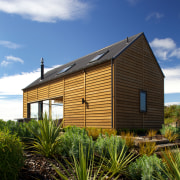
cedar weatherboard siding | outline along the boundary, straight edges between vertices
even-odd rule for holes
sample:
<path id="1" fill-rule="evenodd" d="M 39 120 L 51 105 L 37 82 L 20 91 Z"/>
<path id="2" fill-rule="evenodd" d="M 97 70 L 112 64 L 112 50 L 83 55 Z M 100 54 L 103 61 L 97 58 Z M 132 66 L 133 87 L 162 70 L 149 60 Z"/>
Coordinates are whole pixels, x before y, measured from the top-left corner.
<path id="1" fill-rule="evenodd" d="M 81 127 L 88 126 L 102 128 L 111 128 L 111 66 L 110 62 L 107 62 L 90 68 L 88 68 L 84 71 L 80 71 L 55 80 L 27 90 L 24 90 L 23 113 L 23 117 L 26 118 L 27 116 L 27 103 L 35 102 L 54 98 L 63 96 L 64 108 L 63 112 L 64 120 L 64 126 L 71 125 L 75 125 Z M 87 104 L 82 104 L 82 98 L 85 98 Z"/>
<path id="2" fill-rule="evenodd" d="M 130 46 L 114 61 L 115 65 L 115 91 L 114 89 L 115 95 L 115 129 L 124 128 L 161 128 L 161 126 L 164 122 L 164 79 L 163 75 L 151 50 L 144 36 L 144 35 L 140 37 Z M 147 113 L 141 113 L 139 109 L 140 102 L 139 98 L 140 90 L 144 90 L 147 91 Z"/>
<path id="3" fill-rule="evenodd" d="M 45 76 L 44 80 L 40 81 L 40 77 L 23 90 L 23 115 L 25 119 L 27 116 L 27 103 L 35 102 L 59 97 L 63 97 L 63 107 L 64 125 L 76 125 L 82 127 L 113 128 L 161 128 L 161 126 L 164 122 L 164 76 L 143 33 L 142 33 L 129 37 L 128 43 L 126 39 L 71 62 L 47 72 Z M 147 112 L 143 113 L 140 112 L 140 91 L 143 90 L 147 92 Z M 90 60 L 99 54 L 103 53 L 106 49 L 110 51 L 101 58 L 93 63 L 89 63 Z M 72 63 L 77 63 L 70 70 L 64 73 L 57 75 L 58 72 Z M 83 97 L 86 103 L 82 104 L 82 99 Z"/>

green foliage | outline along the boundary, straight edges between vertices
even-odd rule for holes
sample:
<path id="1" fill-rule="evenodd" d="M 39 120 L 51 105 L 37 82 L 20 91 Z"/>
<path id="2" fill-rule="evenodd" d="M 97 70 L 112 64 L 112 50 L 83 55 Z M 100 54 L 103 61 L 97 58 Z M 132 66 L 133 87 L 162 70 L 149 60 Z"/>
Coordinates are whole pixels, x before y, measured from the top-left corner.
<path id="1" fill-rule="evenodd" d="M 166 125 L 162 125 L 162 129 L 161 127 L 160 132 L 162 135 L 165 135 L 166 131 L 170 130 L 175 133 L 176 131 L 177 133 L 178 129 L 169 125 L 168 126 Z"/>
<path id="2" fill-rule="evenodd" d="M 173 150 L 174 151 L 167 149 L 166 148 L 165 152 L 162 152 L 162 160 L 163 158 L 165 168 L 161 168 L 161 172 L 162 170 L 163 172 L 168 178 L 168 179 L 173 180 L 179 180 L 180 178 L 180 151 L 178 147 L 177 147 L 175 151 Z M 157 173 L 158 179 L 163 180 L 164 180 L 164 178 L 158 171 Z"/>
<path id="3" fill-rule="evenodd" d="M 106 179 L 106 176 L 102 170 L 101 165 L 101 163 L 99 167 L 94 167 L 95 163 L 94 158 L 94 152 L 91 156 L 91 149 L 87 148 L 89 149 L 84 148 L 82 144 L 79 144 L 79 156 L 77 159 L 76 156 L 72 155 L 73 157 L 73 161 L 72 163 L 67 160 L 65 161 L 66 163 L 66 168 L 59 160 L 58 162 L 61 167 L 62 167 L 63 171 L 54 165 L 53 166 L 60 178 L 61 178 L 65 180 L 71 179 L 78 180 L 94 180 L 96 179 L 101 180 Z M 59 178 L 57 178 L 53 176 L 54 179 L 58 180 Z"/>
<path id="4" fill-rule="evenodd" d="M 43 155 L 47 157 L 50 157 L 56 154 L 57 152 L 57 148 L 60 143 L 60 130 L 61 126 L 57 126 L 56 122 L 55 122 L 50 119 L 48 119 L 46 114 L 45 114 L 44 118 L 38 122 L 39 126 L 39 131 L 38 131 L 33 127 L 29 126 L 29 131 L 36 137 L 32 139 L 35 141 L 33 142 L 32 147 L 32 148 L 36 149 L 34 151 L 35 153 Z"/>
<path id="5" fill-rule="evenodd" d="M 99 155 L 104 157 L 109 158 L 110 156 L 108 149 L 110 147 L 116 147 L 117 145 L 118 154 L 120 153 L 123 147 L 124 146 L 125 146 L 124 149 L 127 150 L 127 146 L 124 144 L 127 143 L 123 139 L 116 136 L 111 135 L 113 136 L 108 136 L 102 137 L 104 136 L 99 136 L 95 143 L 95 152 L 99 154 Z"/>
<path id="6" fill-rule="evenodd" d="M 24 163 L 23 152 L 22 144 L 19 139 L 19 138 L 14 135 L 12 135 L 7 132 L 2 132 L 1 130 L 0 135 L 0 179 L 7 180 L 13 180 L 17 179 L 18 174 Z"/>
<path id="7" fill-rule="evenodd" d="M 171 142 L 176 141 L 174 140 L 178 139 L 179 135 L 178 136 L 179 132 L 180 129 L 178 128 L 173 127 L 169 125 L 169 126 L 162 125 L 162 129 L 160 129 L 161 134 L 164 135 L 165 139 L 166 138 Z"/>
<path id="8" fill-rule="evenodd" d="M 165 121 L 166 123 L 164 124 L 167 124 L 167 120 L 171 122 L 174 121 L 172 122 L 179 121 L 180 119 L 180 105 L 172 105 L 170 106 L 165 106 L 164 109 L 164 113 Z"/>
<path id="9" fill-rule="evenodd" d="M 94 141 L 93 143 L 92 137 L 89 137 L 86 130 L 75 126 L 72 126 L 65 129 L 65 133 L 60 137 L 62 144 L 61 142 L 61 146 L 58 147 L 58 153 L 65 157 L 75 156 L 75 158 L 78 158 L 79 156 L 79 144 L 82 144 L 85 149 L 91 148 L 90 149 L 91 154 L 92 152 L 93 147 Z"/>
<path id="10" fill-rule="evenodd" d="M 123 175 L 128 175 L 128 166 L 134 158 L 136 158 L 133 153 L 127 153 L 126 145 L 124 144 L 119 153 L 118 142 L 119 141 L 115 141 L 114 144 L 110 143 L 108 147 L 108 154 L 111 156 L 108 158 L 104 158 L 102 155 L 103 160 L 103 164 L 102 167 L 104 170 L 104 171 L 108 172 L 107 175 L 109 176 L 109 180 L 110 179 L 114 177 L 118 178 Z"/>
<path id="11" fill-rule="evenodd" d="M 0 120 L 0 131 L 3 131 L 4 130 L 6 126 L 6 122 L 1 119 Z"/>
<path id="12" fill-rule="evenodd" d="M 21 140 L 24 141 L 28 141 L 29 138 L 35 138 L 33 134 L 29 131 L 29 128 L 32 129 L 36 130 L 38 133 L 39 129 L 38 121 L 34 120 L 29 121 L 31 122 L 25 123 L 19 123 L 14 121 L 8 120 L 10 121 L 6 121 L 0 120 L 0 130 L 3 131 L 9 131 L 10 134 L 15 134 L 20 137 Z"/>
<path id="13" fill-rule="evenodd" d="M 128 169 L 129 175 L 132 180 L 152 180 L 156 179 L 154 177 L 157 171 L 158 173 L 159 171 L 159 175 L 160 173 L 163 178 L 164 176 L 162 172 L 163 165 L 162 160 L 157 157 L 155 153 L 154 155 L 150 156 L 149 157 L 145 155 L 136 159 L 136 161 L 130 164 Z"/>

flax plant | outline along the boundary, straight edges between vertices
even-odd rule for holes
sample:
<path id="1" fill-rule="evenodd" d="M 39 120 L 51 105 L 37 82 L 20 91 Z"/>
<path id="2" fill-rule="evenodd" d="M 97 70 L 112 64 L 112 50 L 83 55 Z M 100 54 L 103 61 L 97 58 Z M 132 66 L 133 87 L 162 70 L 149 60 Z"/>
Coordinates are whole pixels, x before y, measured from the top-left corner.
<path id="1" fill-rule="evenodd" d="M 153 138 L 153 135 L 154 137 L 157 133 L 157 131 L 152 129 L 151 128 L 148 132 L 147 136 L 151 139 Z"/>
<path id="2" fill-rule="evenodd" d="M 172 130 L 168 129 L 165 131 L 164 137 L 168 139 L 169 141 L 170 142 L 174 142 L 177 138 L 178 140 L 178 134 L 173 132 Z"/>
<path id="3" fill-rule="evenodd" d="M 128 169 L 127 171 L 128 165 L 138 156 L 135 156 L 132 152 L 128 153 L 125 147 L 126 147 L 124 144 L 120 153 L 118 153 L 118 147 L 116 142 L 115 144 L 111 144 L 108 149 L 109 155 L 110 153 L 110 158 L 103 158 L 103 168 L 107 173 L 110 179 L 113 178 L 117 179 L 121 176 L 123 175 L 127 176 L 128 174 L 127 175 Z"/>
<path id="4" fill-rule="evenodd" d="M 139 154 L 141 155 L 145 155 L 146 154 L 148 156 L 152 155 L 156 150 L 157 149 L 156 144 L 155 142 L 142 142 L 144 143 L 140 143 L 139 146 Z"/>
<path id="5" fill-rule="evenodd" d="M 71 177 L 74 180 L 94 180 L 96 179 L 101 180 L 105 179 L 106 176 L 102 170 L 102 163 L 97 167 L 95 167 L 94 154 L 94 152 L 91 156 L 88 149 L 88 153 L 85 152 L 87 152 L 86 149 L 84 149 L 82 144 L 80 144 L 79 147 L 79 158 L 73 155 L 73 163 L 72 163 L 67 160 L 65 160 L 66 164 L 65 166 L 59 161 L 57 159 L 58 164 L 62 167 L 63 171 L 62 171 L 54 165 L 53 166 L 60 178 L 67 180 Z M 57 180 L 59 179 L 52 175 L 53 178 Z"/>
<path id="6" fill-rule="evenodd" d="M 129 132 L 121 132 L 121 134 L 120 134 L 122 138 L 123 139 L 124 139 L 128 148 L 133 148 L 135 144 L 134 139 L 134 134 L 135 133 L 131 132 L 127 131 Z"/>
<path id="7" fill-rule="evenodd" d="M 40 132 L 37 133 L 36 130 L 30 129 L 29 129 L 35 137 L 34 139 L 33 137 L 33 143 L 31 147 L 29 147 L 34 149 L 33 152 L 39 154 L 40 154 L 46 157 L 50 157 L 54 155 L 56 152 L 58 144 L 59 146 L 60 140 L 60 131 L 61 125 L 59 126 L 57 126 L 57 123 L 53 121 L 51 120 L 53 119 L 48 119 L 47 115 L 45 114 L 44 118 L 38 122 L 39 124 L 39 128 Z"/>
<path id="8" fill-rule="evenodd" d="M 165 152 L 162 152 L 162 159 L 164 162 L 164 168 L 161 168 L 163 172 L 167 178 L 166 179 L 173 180 L 179 180 L 180 178 L 180 151 L 178 147 L 174 150 L 166 149 Z M 164 176 L 158 172 L 157 173 L 157 178 L 155 179 L 165 180 Z"/>

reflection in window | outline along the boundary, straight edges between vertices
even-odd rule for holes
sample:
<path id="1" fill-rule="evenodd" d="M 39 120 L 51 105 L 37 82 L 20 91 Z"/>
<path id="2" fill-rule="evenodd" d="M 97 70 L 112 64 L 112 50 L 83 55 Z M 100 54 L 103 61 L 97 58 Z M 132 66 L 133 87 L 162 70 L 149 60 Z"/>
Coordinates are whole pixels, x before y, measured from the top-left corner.
<path id="1" fill-rule="evenodd" d="M 54 120 L 63 118 L 63 104 L 60 102 L 53 100 L 52 101 L 52 106 L 51 104 L 52 110 L 52 119 Z"/>
<path id="2" fill-rule="evenodd" d="M 57 98 L 52 100 L 47 100 L 34 103 L 31 103 L 30 106 L 30 118 L 39 119 L 38 115 L 42 114 L 41 113 L 41 111 L 44 117 L 45 113 L 46 113 L 49 118 L 52 118 L 52 120 L 62 119 L 63 117 L 63 97 L 59 97 L 61 98 Z M 42 104 L 42 107 L 40 108 L 39 104 Z"/>
<path id="3" fill-rule="evenodd" d="M 30 117 L 34 119 L 38 119 L 38 102 L 36 103 L 31 103 L 30 106 Z"/>

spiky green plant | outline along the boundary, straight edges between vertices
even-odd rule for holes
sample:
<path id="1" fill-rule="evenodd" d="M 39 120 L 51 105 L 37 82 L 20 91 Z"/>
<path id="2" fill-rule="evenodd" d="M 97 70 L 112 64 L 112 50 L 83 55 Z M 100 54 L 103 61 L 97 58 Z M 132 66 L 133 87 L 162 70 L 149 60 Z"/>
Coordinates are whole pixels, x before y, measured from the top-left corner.
<path id="1" fill-rule="evenodd" d="M 110 158 L 103 158 L 103 169 L 107 172 L 110 179 L 113 177 L 119 178 L 122 175 L 126 175 L 127 177 L 127 170 L 128 166 L 133 159 L 134 159 L 138 156 L 135 156 L 132 152 L 128 153 L 125 145 L 124 144 L 119 154 L 118 151 L 118 147 L 116 142 L 114 145 L 112 144 L 108 147 L 108 151 L 110 156 Z"/>
<path id="2" fill-rule="evenodd" d="M 94 152 L 93 155 L 91 155 L 89 153 L 90 151 L 85 150 L 82 144 L 80 144 L 79 147 L 79 158 L 75 158 L 77 157 L 73 155 L 73 163 L 71 163 L 67 160 L 65 161 L 66 163 L 66 168 L 59 160 L 58 162 L 61 167 L 62 167 L 63 171 L 63 172 L 58 168 L 54 165 L 53 166 L 60 178 L 67 180 L 70 178 L 74 179 L 75 180 L 93 180 L 97 179 L 101 180 L 105 179 L 105 177 L 101 168 L 102 168 L 102 162 L 99 167 L 95 167 L 94 164 L 95 164 L 94 157 Z M 57 180 L 59 179 L 52 175 L 53 178 Z"/>
<path id="3" fill-rule="evenodd" d="M 173 180 L 179 180 L 180 178 L 180 151 L 178 147 L 177 146 L 176 150 L 174 150 L 166 149 L 165 152 L 162 152 L 162 160 L 163 158 L 165 168 L 161 168 L 163 172 L 168 178 L 168 179 Z M 156 179 L 164 180 L 164 178 L 158 171 L 157 173 L 157 177 L 159 177 Z"/>
<path id="4" fill-rule="evenodd" d="M 33 152 L 43 155 L 47 157 L 53 156 L 56 152 L 58 144 L 59 146 L 60 140 L 60 131 L 61 125 L 59 126 L 57 126 L 56 122 L 52 121 L 52 119 L 48 119 L 47 115 L 45 114 L 44 118 L 38 122 L 39 124 L 39 132 L 37 133 L 38 132 L 34 129 L 29 129 L 35 137 L 34 139 L 33 137 L 33 142 L 31 148 L 35 149 L 33 151 Z"/>

